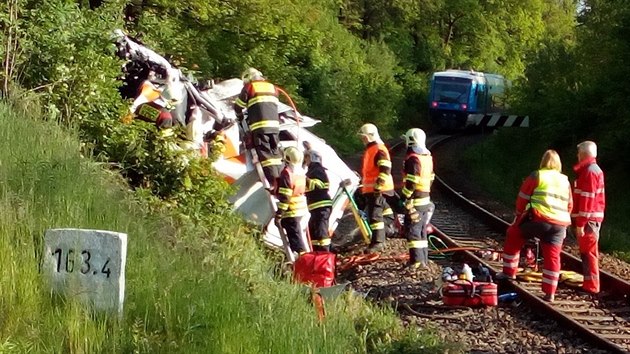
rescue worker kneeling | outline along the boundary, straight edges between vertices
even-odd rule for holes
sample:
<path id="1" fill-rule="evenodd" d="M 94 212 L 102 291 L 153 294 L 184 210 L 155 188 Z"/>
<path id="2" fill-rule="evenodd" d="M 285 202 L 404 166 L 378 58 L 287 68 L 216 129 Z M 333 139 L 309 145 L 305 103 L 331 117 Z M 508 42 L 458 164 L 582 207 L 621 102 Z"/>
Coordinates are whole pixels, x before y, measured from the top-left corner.
<path id="1" fill-rule="evenodd" d="M 305 163 L 308 167 L 306 174 L 306 195 L 310 217 L 308 224 L 308 229 L 314 251 L 329 251 L 331 242 L 329 234 L 329 220 L 332 208 L 332 201 L 329 194 L 329 179 L 322 164 L 322 157 L 320 153 L 311 149 L 307 149 L 305 153 Z"/>
<path id="2" fill-rule="evenodd" d="M 514 222 L 508 227 L 503 256 L 503 273 L 497 274 L 496 279 L 515 278 L 518 268 L 520 251 L 524 244 L 526 239 L 539 238 L 544 260 L 543 265 L 543 271 L 542 290 L 545 295 L 543 300 L 553 302 L 558 283 L 561 269 L 560 256 L 564 239 L 566 235 L 567 226 L 571 224 L 570 213 L 573 206 L 570 183 L 567 176 L 561 173 L 561 162 L 556 150 L 547 150 L 543 155 L 539 170 L 535 171 L 526 178 L 521 187 L 516 202 L 516 216 Z"/>
<path id="3" fill-rule="evenodd" d="M 307 206 L 305 194 L 306 186 L 306 179 L 302 164 L 304 157 L 303 153 L 295 147 L 289 147 L 284 150 L 284 157 L 286 164 L 280 174 L 278 181 L 277 196 L 278 202 L 277 206 L 276 219 L 280 219 L 281 226 L 285 231 L 287 237 L 292 251 L 299 254 L 306 252 L 306 248 L 302 240 L 301 233 L 301 217 L 307 214 Z"/>
<path id="4" fill-rule="evenodd" d="M 428 261 L 428 250 L 427 229 L 435 208 L 430 198 L 430 189 L 434 179 L 433 162 L 432 155 L 425 145 L 426 135 L 422 129 L 414 128 L 407 131 L 404 137 L 407 147 L 407 153 L 403 165 L 403 185 L 401 199 L 406 211 L 404 220 L 405 234 L 408 242 L 409 254 L 408 268 L 416 269 L 421 266 L 426 266 Z"/>

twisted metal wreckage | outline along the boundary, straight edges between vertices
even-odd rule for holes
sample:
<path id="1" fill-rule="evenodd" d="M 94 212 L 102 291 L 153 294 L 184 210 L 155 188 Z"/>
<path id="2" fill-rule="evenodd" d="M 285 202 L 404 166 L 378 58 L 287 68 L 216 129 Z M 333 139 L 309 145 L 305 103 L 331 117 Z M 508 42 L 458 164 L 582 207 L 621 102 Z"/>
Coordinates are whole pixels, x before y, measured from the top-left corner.
<path id="1" fill-rule="evenodd" d="M 236 115 L 232 107 L 243 86 L 242 79 L 235 78 L 215 83 L 196 83 L 194 78 L 184 76 L 182 72 L 157 53 L 125 35 L 121 30 L 116 30 L 114 37 L 118 56 L 126 61 L 123 67 L 125 85 L 121 89 L 122 97 L 135 99 L 130 108 L 133 117 L 143 107 L 150 106 L 169 110 L 174 124 L 181 126 L 186 134 L 180 144 L 181 149 L 197 150 L 202 156 L 205 147 L 204 138 L 222 132 L 225 137 L 225 149 L 212 165 L 227 181 L 235 186 L 237 191 L 230 199 L 234 209 L 246 218 L 264 229 L 264 240 L 269 246 L 283 250 L 292 262 L 294 257 L 285 238 L 274 222 L 275 200 L 263 186 L 260 170 L 252 160 L 252 155 L 244 146 L 242 138 L 248 129 L 246 120 L 236 124 Z M 330 181 L 330 193 L 333 200 L 329 233 L 333 233 L 349 201 L 348 196 L 353 194 L 360 182 L 356 173 L 348 167 L 325 141 L 306 129 L 321 121 L 300 114 L 294 107 L 279 102 L 280 130 L 280 148 L 291 146 L 301 147 L 306 142 L 323 156 L 323 165 L 327 169 Z M 302 218 L 302 235 L 306 245 L 306 233 L 307 217 Z"/>

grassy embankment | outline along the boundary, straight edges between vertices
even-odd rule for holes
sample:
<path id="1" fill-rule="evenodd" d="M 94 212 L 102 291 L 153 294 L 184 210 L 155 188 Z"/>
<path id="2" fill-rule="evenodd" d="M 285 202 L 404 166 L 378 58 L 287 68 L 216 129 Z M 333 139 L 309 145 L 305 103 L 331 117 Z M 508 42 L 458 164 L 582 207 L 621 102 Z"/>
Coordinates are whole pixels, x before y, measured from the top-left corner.
<path id="1" fill-rule="evenodd" d="M 512 130 L 489 136 L 487 140 L 475 146 L 464 154 L 462 168 L 471 171 L 473 179 L 507 205 L 513 206 L 519 188 L 524 178 L 530 173 L 538 168 L 542 154 L 549 147 L 546 143 L 532 139 L 523 139 L 522 132 Z M 606 193 L 607 203 L 606 218 L 603 225 L 600 240 L 600 246 L 603 251 L 614 254 L 630 263 L 630 236 L 627 231 L 630 226 L 630 220 L 626 217 L 630 212 L 629 194 L 626 184 L 628 176 L 626 171 L 606 170 L 605 159 L 600 157 L 599 162 L 603 169 L 606 177 Z M 569 149 L 559 151 L 563 165 L 563 173 L 569 176 L 571 182 L 576 178 L 572 168 L 576 161 L 576 152 L 574 146 Z"/>
<path id="2" fill-rule="evenodd" d="M 443 352 L 443 347 L 428 330 L 405 330 L 391 311 L 375 308 L 356 298 L 346 296 L 326 304 L 328 316 L 323 324 L 318 323 L 313 309 L 298 287 L 274 275 L 274 265 L 240 219 L 228 211 L 223 215 L 214 215 L 212 226 L 201 227 L 171 217 L 167 211 L 153 212 L 127 189 L 118 176 L 79 154 L 79 142 L 76 137 L 55 125 L 38 121 L 17 113 L 0 102 L 0 264 L 0 352 L 33 353 L 161 353 L 426 353 Z M 61 227 L 94 228 L 124 232 L 129 234 L 125 309 L 122 321 L 102 314 L 93 314 L 68 301 L 61 301 L 48 293 L 38 272 L 45 229 Z"/>

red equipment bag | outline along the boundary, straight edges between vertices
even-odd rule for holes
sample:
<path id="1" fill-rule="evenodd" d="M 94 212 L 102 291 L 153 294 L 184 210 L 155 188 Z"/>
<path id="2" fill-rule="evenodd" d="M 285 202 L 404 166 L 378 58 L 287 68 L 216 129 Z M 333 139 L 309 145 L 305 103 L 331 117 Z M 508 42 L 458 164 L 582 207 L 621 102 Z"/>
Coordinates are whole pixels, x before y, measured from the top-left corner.
<path id="1" fill-rule="evenodd" d="M 444 284 L 442 288 L 442 300 L 445 305 L 477 307 L 484 306 L 497 306 L 498 302 L 497 284 L 485 282 L 473 282 L 466 280 L 457 280 L 455 281 Z"/>
<path id="2" fill-rule="evenodd" d="M 294 262 L 294 277 L 297 282 L 308 284 L 312 284 L 318 287 L 329 287 L 334 285 L 335 272 L 336 254 L 329 252 L 310 252 L 302 255 Z"/>

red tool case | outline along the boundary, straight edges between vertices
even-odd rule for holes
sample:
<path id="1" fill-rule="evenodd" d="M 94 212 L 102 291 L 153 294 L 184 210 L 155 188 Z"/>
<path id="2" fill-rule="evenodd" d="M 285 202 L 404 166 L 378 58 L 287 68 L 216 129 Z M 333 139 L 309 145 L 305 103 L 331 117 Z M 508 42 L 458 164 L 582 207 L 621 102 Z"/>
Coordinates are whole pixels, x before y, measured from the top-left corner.
<path id="1" fill-rule="evenodd" d="M 294 277 L 297 282 L 307 284 L 313 284 L 317 287 L 329 287 L 334 285 L 336 256 L 334 253 L 328 252 L 310 252 L 300 256 L 294 263 Z"/>
<path id="2" fill-rule="evenodd" d="M 442 288 L 442 300 L 445 305 L 478 307 L 481 306 L 497 306 L 498 302 L 497 284 L 485 282 L 473 282 L 466 280 L 457 280 L 455 281 L 444 284 Z"/>

